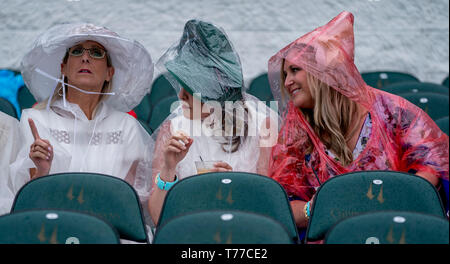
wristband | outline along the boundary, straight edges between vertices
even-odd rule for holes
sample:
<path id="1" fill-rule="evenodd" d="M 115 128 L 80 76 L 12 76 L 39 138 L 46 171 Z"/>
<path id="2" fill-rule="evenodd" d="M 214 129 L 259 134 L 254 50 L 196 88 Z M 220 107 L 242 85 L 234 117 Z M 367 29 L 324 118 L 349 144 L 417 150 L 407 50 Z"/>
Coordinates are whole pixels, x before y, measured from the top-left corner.
<path id="1" fill-rule="evenodd" d="M 310 216 L 310 200 L 307 204 L 306 211 L 308 219 Z"/>
<path id="2" fill-rule="evenodd" d="M 309 219 L 309 211 L 308 213 L 309 209 L 309 202 L 307 202 L 304 207 L 303 209 L 304 213 L 306 219 Z"/>
<path id="3" fill-rule="evenodd" d="M 175 184 L 178 182 L 178 178 L 175 174 L 175 180 L 173 182 L 169 182 L 163 181 L 160 177 L 160 173 L 158 173 L 156 178 L 155 181 L 155 182 L 159 189 L 167 191 Z"/>

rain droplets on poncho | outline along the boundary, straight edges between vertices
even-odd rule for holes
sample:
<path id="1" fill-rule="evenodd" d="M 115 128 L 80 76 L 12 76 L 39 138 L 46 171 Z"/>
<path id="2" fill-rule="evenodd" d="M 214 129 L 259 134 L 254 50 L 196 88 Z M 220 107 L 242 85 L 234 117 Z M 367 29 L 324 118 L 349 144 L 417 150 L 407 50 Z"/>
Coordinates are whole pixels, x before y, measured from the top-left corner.
<path id="1" fill-rule="evenodd" d="M 156 141 L 155 160 L 153 174 L 158 173 L 163 163 L 162 149 L 171 135 L 180 130 L 191 137 L 194 141 L 186 156 L 176 167 L 176 172 L 179 179 L 197 174 L 194 161 L 206 160 L 225 161 L 236 171 L 258 172 L 266 175 L 270 148 L 269 139 L 262 139 L 262 134 L 269 135 L 269 129 L 266 125 L 267 120 L 273 120 L 273 125 L 270 129 L 275 129 L 274 143 L 276 139 L 276 134 L 278 127 L 278 116 L 276 112 L 268 108 L 265 103 L 242 91 L 244 86 L 241 64 L 239 57 L 225 33 L 222 29 L 210 23 L 198 20 L 191 20 L 186 23 L 181 39 L 166 51 L 156 64 L 157 68 L 161 71 L 178 93 L 183 89 L 192 95 L 206 106 L 214 107 L 214 111 L 211 115 L 202 121 L 198 119 L 192 120 L 186 117 L 181 106 L 177 107 L 153 134 Z M 248 112 L 238 110 L 234 116 L 233 111 L 226 108 L 227 105 L 239 104 L 247 107 Z M 246 135 L 242 136 L 236 138 L 239 146 L 235 151 L 231 151 L 236 142 L 232 143 L 234 135 Z M 223 110 L 225 110 L 224 119 L 222 119 Z"/>
<path id="2" fill-rule="evenodd" d="M 319 185 L 312 169 L 313 167 L 322 183 L 333 176 L 353 171 L 368 170 L 391 170 L 407 172 L 425 171 L 448 180 L 449 161 L 448 148 L 448 136 L 440 130 L 430 117 L 419 108 L 401 97 L 381 91 L 366 85 L 354 63 L 354 52 L 353 15 L 348 12 L 342 12 L 328 23 L 297 39 L 282 49 L 269 60 L 268 75 L 274 97 L 281 102 L 285 113 L 277 144 L 273 147 L 269 175 L 283 185 L 289 195 L 294 195 L 306 201 L 310 199 Z M 326 154 L 324 146 L 299 109 L 284 100 L 281 94 L 281 66 L 284 59 L 298 66 L 347 97 L 368 109 L 372 120 L 372 129 L 368 142 L 364 149 L 350 165 L 344 166 Z M 304 153 L 311 143 L 313 147 L 312 153 Z M 305 160 L 305 154 L 310 154 L 310 167 Z"/>
<path id="3" fill-rule="evenodd" d="M 124 179 L 134 187 L 143 201 L 148 198 L 151 183 L 150 178 L 151 150 L 152 142 L 151 138 L 137 121 L 126 113 L 137 105 L 149 90 L 153 76 L 153 64 L 150 55 L 144 47 L 136 41 L 123 38 L 106 28 L 88 24 L 60 24 L 52 27 L 40 35 L 22 61 L 22 74 L 28 88 L 38 102 L 46 106 L 47 99 L 49 108 L 41 107 L 24 110 L 19 125 L 21 146 L 17 159 L 11 166 L 11 181 L 14 193 L 30 180 L 30 168 L 36 168 L 29 156 L 30 146 L 34 141 L 27 118 L 33 118 L 41 138 L 49 140 L 55 153 L 49 174 L 67 172 L 87 172 L 102 173 Z M 85 114 L 77 104 L 66 101 L 60 95 L 54 100 L 48 100 L 54 93 L 55 89 L 61 80 L 61 64 L 67 49 L 86 40 L 99 42 L 107 51 L 115 71 L 111 82 L 113 95 L 100 102 L 92 119 L 88 119 Z"/>
<path id="4" fill-rule="evenodd" d="M 14 196 L 9 178 L 9 165 L 15 160 L 19 147 L 20 142 L 18 136 L 19 132 L 17 119 L 14 118 L 0 111 L 0 171 L 2 172 L 0 176 L 0 215 L 9 213 L 13 202 Z"/>

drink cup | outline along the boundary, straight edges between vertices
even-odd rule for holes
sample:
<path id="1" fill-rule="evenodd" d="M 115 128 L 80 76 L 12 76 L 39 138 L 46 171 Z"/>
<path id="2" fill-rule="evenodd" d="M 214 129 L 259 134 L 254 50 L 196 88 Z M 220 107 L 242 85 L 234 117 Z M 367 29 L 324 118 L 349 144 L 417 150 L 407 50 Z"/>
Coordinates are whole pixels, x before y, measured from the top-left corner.
<path id="1" fill-rule="evenodd" d="M 197 170 L 197 174 L 200 174 L 209 172 L 213 171 L 214 167 L 214 164 L 218 162 L 219 161 L 195 161 L 195 165 Z"/>

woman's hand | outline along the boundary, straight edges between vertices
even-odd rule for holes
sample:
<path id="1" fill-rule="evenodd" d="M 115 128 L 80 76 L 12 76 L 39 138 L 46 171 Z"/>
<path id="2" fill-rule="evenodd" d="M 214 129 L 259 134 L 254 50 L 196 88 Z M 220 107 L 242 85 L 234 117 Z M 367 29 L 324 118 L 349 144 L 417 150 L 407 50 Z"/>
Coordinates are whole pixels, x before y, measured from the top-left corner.
<path id="1" fill-rule="evenodd" d="M 176 166 L 186 155 L 189 149 L 193 142 L 193 140 L 181 131 L 177 131 L 167 142 L 163 149 L 164 157 L 164 166 L 169 170 L 174 170 Z"/>
<path id="2" fill-rule="evenodd" d="M 231 171 L 233 170 L 231 166 L 228 163 L 224 162 L 218 162 L 214 164 L 214 169 L 210 170 L 213 172 L 222 172 Z"/>
<path id="3" fill-rule="evenodd" d="M 36 169 L 35 173 L 30 177 L 33 178 L 43 176 L 48 174 L 50 170 L 53 157 L 53 148 L 49 141 L 44 139 L 41 139 L 38 133 L 38 131 L 33 120 L 30 117 L 28 120 L 31 131 L 35 141 L 31 144 L 30 149 L 29 156 L 35 165 Z"/>

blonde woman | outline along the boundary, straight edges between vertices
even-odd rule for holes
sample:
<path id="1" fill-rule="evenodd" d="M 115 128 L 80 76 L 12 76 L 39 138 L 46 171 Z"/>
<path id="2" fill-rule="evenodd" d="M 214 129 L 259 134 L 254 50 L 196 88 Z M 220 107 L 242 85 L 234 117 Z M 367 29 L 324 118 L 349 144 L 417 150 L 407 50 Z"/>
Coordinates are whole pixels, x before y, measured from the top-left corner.
<path id="1" fill-rule="evenodd" d="M 440 183 L 440 178 L 448 181 L 448 136 L 442 132 L 426 113 L 409 102 L 397 96 L 389 94 L 366 85 L 354 63 L 353 15 L 347 12 L 343 12 L 324 26 L 320 27 L 296 40 L 281 50 L 269 60 L 269 78 L 274 97 L 285 103 L 285 114 L 278 139 L 278 144 L 273 147 L 269 171 L 269 176 L 281 183 L 290 197 L 295 220 L 298 227 L 303 228 L 307 226 L 312 199 L 318 187 L 324 182 L 337 175 L 354 171 L 367 170 L 392 170 L 412 173 L 423 177 L 436 186 Z"/>

